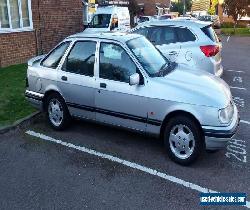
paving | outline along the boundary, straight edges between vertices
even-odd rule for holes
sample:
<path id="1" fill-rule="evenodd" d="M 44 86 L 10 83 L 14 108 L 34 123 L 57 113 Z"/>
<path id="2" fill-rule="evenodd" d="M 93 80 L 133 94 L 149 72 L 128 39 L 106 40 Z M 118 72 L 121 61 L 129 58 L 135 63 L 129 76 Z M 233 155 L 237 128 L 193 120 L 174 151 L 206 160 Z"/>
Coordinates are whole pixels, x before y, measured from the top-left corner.
<path id="1" fill-rule="evenodd" d="M 73 145 L 87 148 L 144 166 L 190 183 L 219 192 L 244 192 L 250 195 L 250 169 L 249 156 L 250 146 L 249 142 L 250 120 L 250 62 L 249 58 L 250 52 L 250 38 L 244 37 L 226 37 L 222 38 L 223 46 L 223 58 L 224 72 L 223 79 L 232 87 L 231 91 L 239 109 L 242 121 L 234 141 L 230 142 L 225 149 L 216 153 L 205 153 L 194 165 L 187 167 L 180 166 L 174 163 L 167 157 L 161 140 L 114 128 L 92 123 L 77 120 L 73 121 L 69 129 L 59 133 L 49 127 L 43 115 L 38 116 L 30 123 L 0 136 L 0 195 L 1 209 L 130 209 L 243 209 L 247 207 L 200 207 L 199 202 L 199 192 L 191 187 L 185 187 L 178 181 L 177 183 L 106 159 L 72 148 L 27 135 L 25 131 L 30 130 Z"/>

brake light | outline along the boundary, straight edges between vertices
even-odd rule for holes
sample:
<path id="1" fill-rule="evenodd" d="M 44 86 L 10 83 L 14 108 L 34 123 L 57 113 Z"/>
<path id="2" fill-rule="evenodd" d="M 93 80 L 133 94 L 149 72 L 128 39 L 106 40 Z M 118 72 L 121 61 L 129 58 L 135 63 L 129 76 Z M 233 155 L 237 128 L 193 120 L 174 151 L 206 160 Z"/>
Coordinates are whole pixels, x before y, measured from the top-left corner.
<path id="1" fill-rule="evenodd" d="M 212 57 L 216 55 L 220 50 L 220 47 L 217 45 L 209 45 L 205 46 L 200 46 L 201 51 L 205 54 L 206 57 Z"/>

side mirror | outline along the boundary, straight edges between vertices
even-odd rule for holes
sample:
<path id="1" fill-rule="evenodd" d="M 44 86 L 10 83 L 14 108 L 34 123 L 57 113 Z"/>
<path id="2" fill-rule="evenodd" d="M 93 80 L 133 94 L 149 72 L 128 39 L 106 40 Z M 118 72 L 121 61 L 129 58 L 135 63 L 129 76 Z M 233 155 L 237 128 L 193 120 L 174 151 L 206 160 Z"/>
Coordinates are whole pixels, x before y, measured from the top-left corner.
<path id="1" fill-rule="evenodd" d="M 131 86 L 134 85 L 139 85 L 140 81 L 140 75 L 137 73 L 134 74 L 129 77 L 129 83 Z"/>

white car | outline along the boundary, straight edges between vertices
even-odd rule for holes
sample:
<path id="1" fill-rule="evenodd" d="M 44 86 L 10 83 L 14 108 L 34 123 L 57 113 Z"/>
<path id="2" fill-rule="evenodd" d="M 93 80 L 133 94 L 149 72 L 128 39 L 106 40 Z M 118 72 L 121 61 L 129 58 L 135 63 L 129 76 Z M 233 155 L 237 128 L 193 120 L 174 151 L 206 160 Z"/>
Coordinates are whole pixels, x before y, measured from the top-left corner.
<path id="1" fill-rule="evenodd" d="M 223 74 L 222 58 L 221 56 L 222 46 L 218 38 L 211 25 L 205 22 L 189 20 L 182 20 L 178 19 L 176 20 L 154 21 L 143 23 L 130 31 L 133 33 L 137 33 L 143 35 L 149 39 L 162 53 L 168 59 L 173 62 L 182 63 L 186 64 L 193 69 L 202 70 L 206 71 L 219 77 Z"/>

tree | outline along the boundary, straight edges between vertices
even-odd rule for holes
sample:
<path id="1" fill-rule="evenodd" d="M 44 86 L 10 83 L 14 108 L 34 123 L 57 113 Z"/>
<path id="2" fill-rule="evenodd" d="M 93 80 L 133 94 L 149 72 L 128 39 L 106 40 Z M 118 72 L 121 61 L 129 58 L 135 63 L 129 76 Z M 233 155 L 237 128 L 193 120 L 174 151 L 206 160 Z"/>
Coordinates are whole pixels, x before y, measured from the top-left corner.
<path id="1" fill-rule="evenodd" d="M 215 10 L 217 9 L 215 9 L 219 2 L 219 0 L 210 0 L 210 7 L 208 11 L 209 14 L 211 15 L 215 15 Z"/>
<path id="2" fill-rule="evenodd" d="M 184 5 L 183 0 L 178 0 L 180 1 L 171 3 L 172 7 L 171 5 L 171 12 L 177 12 L 181 15 L 183 15 Z M 186 11 L 191 11 L 192 3 L 192 1 L 190 0 L 185 0 L 186 7 Z"/>
<path id="3" fill-rule="evenodd" d="M 232 16 L 232 17 L 234 21 L 234 32 L 238 22 L 238 20 L 242 18 L 247 12 L 247 8 L 249 4 L 250 6 L 250 0 L 225 0 L 224 3 L 224 8 L 227 13 L 228 16 Z"/>
<path id="4" fill-rule="evenodd" d="M 140 12 L 140 8 L 135 0 L 128 0 L 129 4 L 128 7 L 130 15 L 130 22 L 133 27 L 135 23 L 134 22 L 134 17 Z"/>

